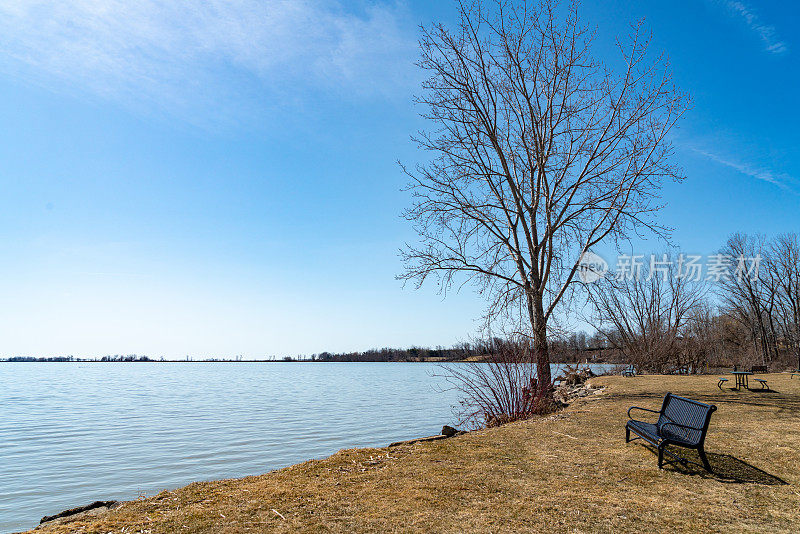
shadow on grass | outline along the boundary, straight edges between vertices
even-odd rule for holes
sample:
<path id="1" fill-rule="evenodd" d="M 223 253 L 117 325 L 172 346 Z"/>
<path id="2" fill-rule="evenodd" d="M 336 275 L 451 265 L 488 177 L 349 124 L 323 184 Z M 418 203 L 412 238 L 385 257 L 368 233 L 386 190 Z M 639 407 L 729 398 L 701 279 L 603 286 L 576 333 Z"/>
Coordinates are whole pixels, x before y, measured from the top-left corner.
<path id="1" fill-rule="evenodd" d="M 706 453 L 712 468 L 713 473 L 715 478 L 724 481 L 739 483 L 749 483 L 767 485 L 786 485 L 788 483 L 782 479 L 729 454 L 713 453 Z M 700 474 L 708 474 L 704 472 Z"/>
<path id="2" fill-rule="evenodd" d="M 712 468 L 712 473 L 707 472 L 700 464 L 700 459 L 696 451 L 687 449 L 671 449 L 690 461 L 689 465 L 671 464 L 664 467 L 666 469 L 692 476 L 698 476 L 702 478 L 712 479 L 727 483 L 773 485 L 785 485 L 789 483 L 782 479 L 729 454 L 714 453 L 706 451 L 706 455 Z M 657 455 L 656 449 L 648 445 L 645 447 Z"/>

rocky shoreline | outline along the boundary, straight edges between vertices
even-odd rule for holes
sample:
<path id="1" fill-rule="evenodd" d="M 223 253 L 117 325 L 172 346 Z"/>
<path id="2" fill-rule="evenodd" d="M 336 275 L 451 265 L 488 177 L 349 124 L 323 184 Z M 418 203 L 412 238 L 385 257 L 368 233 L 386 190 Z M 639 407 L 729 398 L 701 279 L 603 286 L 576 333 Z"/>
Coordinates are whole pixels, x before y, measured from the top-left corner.
<path id="1" fill-rule="evenodd" d="M 88 505 L 72 508 L 51 516 L 45 516 L 40 520 L 40 524 L 36 527 L 37 529 L 43 526 L 53 524 L 62 524 L 93 515 L 97 515 L 106 511 L 111 510 L 121 505 L 122 501 L 110 500 L 108 501 L 96 501 Z"/>

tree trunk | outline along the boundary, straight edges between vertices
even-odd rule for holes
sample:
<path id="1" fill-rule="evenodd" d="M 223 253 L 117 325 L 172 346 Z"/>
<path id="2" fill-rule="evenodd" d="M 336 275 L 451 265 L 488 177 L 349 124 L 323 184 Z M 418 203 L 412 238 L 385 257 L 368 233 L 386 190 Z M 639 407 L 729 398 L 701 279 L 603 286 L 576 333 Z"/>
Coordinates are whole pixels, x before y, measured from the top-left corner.
<path id="1" fill-rule="evenodd" d="M 542 301 L 541 297 L 535 294 L 528 293 L 528 310 L 533 332 L 533 345 L 536 361 L 537 376 L 538 388 L 548 395 L 552 395 L 552 380 L 550 368 L 549 350 L 547 338 L 547 331 L 545 318 Z"/>
<path id="2" fill-rule="evenodd" d="M 800 370 L 800 340 L 798 340 L 796 344 L 797 350 L 797 370 Z"/>

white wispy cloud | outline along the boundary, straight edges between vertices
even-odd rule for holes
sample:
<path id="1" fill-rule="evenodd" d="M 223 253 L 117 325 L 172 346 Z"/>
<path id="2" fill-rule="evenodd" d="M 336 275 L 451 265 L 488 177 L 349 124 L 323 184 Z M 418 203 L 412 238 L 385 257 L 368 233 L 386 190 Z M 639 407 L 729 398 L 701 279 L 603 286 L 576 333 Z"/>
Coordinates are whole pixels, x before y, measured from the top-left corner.
<path id="1" fill-rule="evenodd" d="M 704 156 L 713 161 L 722 165 L 730 168 L 744 175 L 773 184 L 785 190 L 793 190 L 792 186 L 798 182 L 795 179 L 786 173 L 778 172 L 764 167 L 743 162 L 702 149 L 693 147 L 692 150 L 697 153 Z"/>
<path id="2" fill-rule="evenodd" d="M 787 44 L 778 37 L 775 27 L 763 22 L 753 8 L 741 1 L 737 0 L 725 0 L 725 4 L 729 10 L 742 18 L 750 29 L 757 33 L 761 39 L 767 51 L 774 54 L 781 54 L 787 52 L 788 48 Z"/>
<path id="3" fill-rule="evenodd" d="M 190 108 L 192 102 L 218 103 L 248 97 L 253 99 L 298 98 L 298 92 L 310 90 L 350 95 L 385 96 L 408 86 L 416 45 L 415 26 L 409 20 L 402 4 L 372 3 L 357 11 L 347 9 L 336 0 L 187 0 L 179 1 L 133 0 L 6 0 L 0 4 L 0 70 L 54 87 L 63 84 L 112 98 L 158 105 L 163 108 Z"/>

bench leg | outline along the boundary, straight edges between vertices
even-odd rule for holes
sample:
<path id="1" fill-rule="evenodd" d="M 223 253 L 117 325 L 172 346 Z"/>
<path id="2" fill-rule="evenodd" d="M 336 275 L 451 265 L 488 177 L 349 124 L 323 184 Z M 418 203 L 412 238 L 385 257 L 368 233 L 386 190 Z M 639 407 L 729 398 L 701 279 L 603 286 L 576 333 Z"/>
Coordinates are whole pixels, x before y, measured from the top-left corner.
<path id="1" fill-rule="evenodd" d="M 630 442 L 630 430 L 626 425 L 626 438 L 625 442 L 628 443 Z"/>
<path id="2" fill-rule="evenodd" d="M 702 447 L 698 449 L 698 453 L 705 468 L 709 473 L 713 473 L 709 462 L 706 456 L 704 449 Z"/>
<path id="3" fill-rule="evenodd" d="M 723 381 L 720 380 L 717 385 L 719 389 L 723 389 L 722 388 Z"/>
<path id="4" fill-rule="evenodd" d="M 660 470 L 661 468 L 662 470 L 663 466 L 664 446 L 659 444 L 658 449 L 658 466 Z"/>

